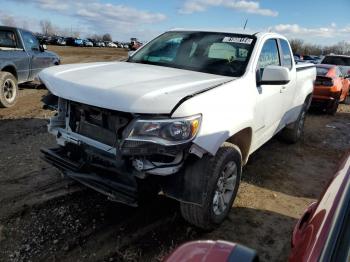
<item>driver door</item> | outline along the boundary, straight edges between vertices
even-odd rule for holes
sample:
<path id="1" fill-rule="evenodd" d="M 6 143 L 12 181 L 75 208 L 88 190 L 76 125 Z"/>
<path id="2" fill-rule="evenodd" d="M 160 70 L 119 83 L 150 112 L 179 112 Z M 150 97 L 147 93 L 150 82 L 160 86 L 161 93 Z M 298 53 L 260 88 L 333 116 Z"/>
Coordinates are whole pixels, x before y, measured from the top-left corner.
<path id="1" fill-rule="evenodd" d="M 30 32 L 22 30 L 22 36 L 25 47 L 30 59 L 30 71 L 29 80 L 33 80 L 35 77 L 41 70 L 50 66 L 51 61 L 50 57 L 40 50 L 40 46 L 38 41 L 36 37 Z"/>
<path id="2" fill-rule="evenodd" d="M 256 147 L 258 148 L 268 140 L 275 134 L 276 134 L 279 128 L 281 120 L 285 112 L 284 97 L 285 85 L 260 85 L 259 82 L 263 76 L 264 68 L 270 65 L 281 66 L 281 58 L 277 39 L 269 39 L 265 41 L 260 54 L 256 70 L 257 90 L 258 93 L 255 110 L 255 127 Z"/>

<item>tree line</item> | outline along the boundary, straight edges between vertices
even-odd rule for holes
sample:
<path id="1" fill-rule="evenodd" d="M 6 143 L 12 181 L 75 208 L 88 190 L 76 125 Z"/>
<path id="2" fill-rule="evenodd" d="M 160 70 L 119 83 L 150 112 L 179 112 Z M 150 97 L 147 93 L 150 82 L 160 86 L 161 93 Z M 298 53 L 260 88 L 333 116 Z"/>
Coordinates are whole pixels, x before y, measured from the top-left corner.
<path id="1" fill-rule="evenodd" d="M 77 30 L 67 29 L 60 29 L 59 27 L 55 26 L 48 20 L 41 20 L 40 22 L 41 32 L 43 35 L 50 36 L 55 36 L 57 35 L 67 37 L 69 37 L 67 36 L 79 38 L 81 36 L 81 32 Z M 108 33 L 107 33 L 99 35 L 100 34 L 92 34 L 87 36 L 87 38 L 89 38 L 101 41 L 112 41 L 112 36 Z"/>
<path id="2" fill-rule="evenodd" d="M 290 42 L 292 50 L 294 54 L 309 55 L 325 55 L 333 53 L 333 54 L 350 55 L 350 42 L 343 41 L 336 43 L 338 44 L 323 46 L 314 44 L 306 43 L 303 40 L 299 39 L 291 39 Z"/>

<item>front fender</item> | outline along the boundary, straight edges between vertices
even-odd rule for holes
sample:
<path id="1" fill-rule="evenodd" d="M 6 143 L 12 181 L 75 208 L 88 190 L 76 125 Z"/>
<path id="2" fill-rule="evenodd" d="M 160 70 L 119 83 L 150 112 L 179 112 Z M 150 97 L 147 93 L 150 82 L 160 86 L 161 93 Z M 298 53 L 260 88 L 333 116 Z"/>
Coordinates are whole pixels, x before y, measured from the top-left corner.
<path id="1" fill-rule="evenodd" d="M 195 96 L 181 104 L 176 110 L 172 116 L 175 117 L 180 117 L 198 114 L 202 114 L 202 120 L 199 132 L 193 143 L 197 145 L 209 153 L 215 155 L 220 146 L 232 136 L 238 132 L 248 127 L 252 127 L 254 112 L 253 114 L 254 104 L 254 95 L 251 91 L 248 84 L 241 81 L 237 80 Z"/>

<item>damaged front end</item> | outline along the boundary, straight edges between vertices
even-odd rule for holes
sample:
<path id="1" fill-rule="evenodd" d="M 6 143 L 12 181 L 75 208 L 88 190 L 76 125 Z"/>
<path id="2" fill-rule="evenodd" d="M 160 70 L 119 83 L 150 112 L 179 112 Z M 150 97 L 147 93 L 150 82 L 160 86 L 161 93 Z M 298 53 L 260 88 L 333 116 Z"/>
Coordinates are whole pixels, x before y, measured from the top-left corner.
<path id="1" fill-rule="evenodd" d="M 64 174 L 106 195 L 112 200 L 134 206 L 138 205 L 140 191 L 149 191 L 139 188 L 149 186 L 153 188 L 161 188 L 168 195 L 177 199 L 200 204 L 200 197 L 193 201 L 189 199 L 182 199 L 183 192 L 168 190 L 170 183 L 182 183 L 183 179 L 181 171 L 189 154 L 192 145 L 192 141 L 198 132 L 201 121 L 201 114 L 185 118 L 173 119 L 163 115 L 152 116 L 128 113 L 105 109 L 67 100 L 58 97 L 57 106 L 49 105 L 47 106 L 57 109 L 57 114 L 51 118 L 48 127 L 48 131 L 55 136 L 59 147 L 52 149 L 41 149 L 45 160 L 62 170 Z M 178 184 L 175 188 L 181 188 Z"/>

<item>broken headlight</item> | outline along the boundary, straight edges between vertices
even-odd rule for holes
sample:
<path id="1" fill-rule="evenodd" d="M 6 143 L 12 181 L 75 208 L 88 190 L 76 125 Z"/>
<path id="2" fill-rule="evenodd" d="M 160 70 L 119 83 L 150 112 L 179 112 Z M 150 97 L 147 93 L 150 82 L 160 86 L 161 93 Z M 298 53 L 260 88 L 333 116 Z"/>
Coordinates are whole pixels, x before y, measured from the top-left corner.
<path id="1" fill-rule="evenodd" d="M 128 134 L 126 140 L 142 141 L 146 141 L 160 144 L 165 145 L 174 145 L 186 143 L 192 140 L 197 134 L 200 126 L 201 120 L 201 115 L 195 115 L 190 117 L 169 119 L 139 119 L 132 123 L 132 125 Z"/>

